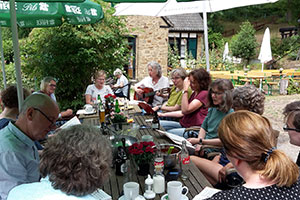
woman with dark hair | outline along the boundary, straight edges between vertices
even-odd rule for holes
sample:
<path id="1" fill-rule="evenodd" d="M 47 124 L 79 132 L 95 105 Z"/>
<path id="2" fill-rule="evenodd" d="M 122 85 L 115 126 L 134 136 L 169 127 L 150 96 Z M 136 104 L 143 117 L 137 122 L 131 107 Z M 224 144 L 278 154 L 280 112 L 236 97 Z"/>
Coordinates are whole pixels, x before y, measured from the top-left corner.
<path id="1" fill-rule="evenodd" d="M 41 155 L 40 162 L 40 170 L 42 178 L 40 182 L 20 185 L 11 190 L 8 196 L 7 200 L 27 200 L 50 199 L 95 199 L 90 194 L 103 186 L 103 184 L 108 178 L 110 172 L 111 158 L 111 149 L 108 140 L 101 136 L 96 128 L 82 125 L 76 125 L 69 128 L 63 129 L 54 137 L 49 138 Z"/>
<path id="2" fill-rule="evenodd" d="M 239 174 L 243 177 L 245 184 L 230 190 L 222 191 L 209 198 L 211 200 L 215 200 L 238 199 L 242 200 L 251 199 L 263 200 L 270 199 L 286 199 L 293 200 L 300 199 L 299 170 L 298 166 L 286 155 L 281 151 L 276 149 L 275 135 L 269 121 L 265 118 L 255 113 L 247 111 L 237 111 L 230 114 L 223 119 L 219 127 L 219 137 L 225 149 L 229 159 Z"/>
<path id="3" fill-rule="evenodd" d="M 182 136 L 186 128 L 193 126 L 201 126 L 203 121 L 207 114 L 207 107 L 208 103 L 207 100 L 208 88 L 211 82 L 211 78 L 208 72 L 205 69 L 201 68 L 190 72 L 189 76 L 185 78 L 183 85 L 181 105 L 181 110 L 177 111 L 170 112 L 164 113 L 159 113 L 159 117 L 171 117 L 178 118 L 182 117 L 179 122 L 166 120 L 160 120 L 160 124 L 166 131 L 177 135 Z M 189 86 L 194 91 L 189 98 L 188 95 Z"/>
<path id="4" fill-rule="evenodd" d="M 216 79 L 211 85 L 208 94 L 208 107 L 209 105 L 208 113 L 202 125 L 197 138 L 189 138 L 188 140 L 193 144 L 197 144 L 195 151 L 199 152 L 201 148 L 201 145 L 207 144 L 208 145 L 222 145 L 218 138 L 218 134 L 217 132 L 219 124 L 224 117 L 229 113 L 233 112 L 232 105 L 232 94 L 233 86 L 230 80 L 224 79 Z M 207 149 L 207 152 L 201 152 L 200 156 L 205 156 L 205 154 L 215 150 L 211 149 Z"/>
<path id="5" fill-rule="evenodd" d="M 5 128 L 3 127 L 7 126 L 10 121 L 16 121 L 17 117 L 19 114 L 18 98 L 17 93 L 17 87 L 15 86 L 10 86 L 1 92 L 1 100 L 2 112 L 0 115 L 0 129 Z M 23 90 L 24 99 L 26 99 L 30 94 L 30 92 L 28 90 L 24 89 Z"/>
<path id="6" fill-rule="evenodd" d="M 196 156 L 191 156 L 191 159 L 193 162 L 199 169 L 213 186 L 217 188 L 225 189 L 230 188 L 226 182 L 226 176 L 227 170 L 233 168 L 233 166 L 227 158 L 225 152 L 221 150 L 221 156 L 215 156 L 213 160 L 210 160 Z M 264 103 L 265 97 L 263 93 L 259 89 L 252 85 L 247 85 L 242 87 L 239 87 L 233 90 L 233 107 L 235 111 L 240 110 L 247 110 L 259 114 L 263 114 L 264 108 Z"/>

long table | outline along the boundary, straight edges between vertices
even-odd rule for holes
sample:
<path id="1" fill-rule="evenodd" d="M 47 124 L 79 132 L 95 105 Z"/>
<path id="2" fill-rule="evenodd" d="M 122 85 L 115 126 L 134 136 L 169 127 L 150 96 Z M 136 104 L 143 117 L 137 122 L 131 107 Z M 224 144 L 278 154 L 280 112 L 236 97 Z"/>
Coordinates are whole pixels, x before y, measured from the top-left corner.
<path id="1" fill-rule="evenodd" d="M 102 189 L 107 193 L 112 196 L 112 200 L 116 200 L 122 195 L 123 185 L 125 182 L 132 181 L 139 183 L 140 187 L 140 194 L 143 195 L 145 188 L 144 182 L 146 177 L 141 176 L 137 175 L 135 166 L 133 162 L 131 162 L 131 166 L 129 170 L 128 176 L 124 177 L 125 176 L 117 176 L 113 167 L 109 179 Z M 191 162 L 188 171 L 189 175 L 189 179 L 185 180 L 179 179 L 183 184 L 189 188 L 188 198 L 191 200 L 195 196 L 199 193 L 207 186 L 212 187 L 205 177 L 197 167 Z M 152 135 L 155 143 L 160 144 L 173 143 L 170 139 L 156 131 L 151 129 L 140 129 L 136 136 L 139 141 L 142 136 L 147 134 Z M 152 125 L 144 120 L 148 119 L 152 119 L 152 116 L 142 115 L 135 110 L 130 114 L 133 118 L 135 123 L 142 125 L 150 126 Z M 99 121 L 96 115 L 94 116 L 89 116 L 83 117 L 83 124 L 88 124 L 96 126 L 99 126 Z M 162 195 L 156 195 L 155 199 L 160 200 Z M 153 176 L 153 169 L 150 171 Z M 164 192 L 167 193 L 167 191 Z"/>

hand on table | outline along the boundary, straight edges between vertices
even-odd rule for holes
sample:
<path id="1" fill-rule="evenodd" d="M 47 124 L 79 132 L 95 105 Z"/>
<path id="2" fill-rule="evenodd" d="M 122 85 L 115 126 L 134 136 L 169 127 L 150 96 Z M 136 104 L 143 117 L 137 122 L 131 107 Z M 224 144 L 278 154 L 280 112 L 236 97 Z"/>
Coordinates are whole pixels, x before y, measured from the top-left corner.
<path id="1" fill-rule="evenodd" d="M 199 138 L 189 138 L 187 139 L 191 144 L 195 145 L 193 144 L 198 144 L 200 140 Z"/>

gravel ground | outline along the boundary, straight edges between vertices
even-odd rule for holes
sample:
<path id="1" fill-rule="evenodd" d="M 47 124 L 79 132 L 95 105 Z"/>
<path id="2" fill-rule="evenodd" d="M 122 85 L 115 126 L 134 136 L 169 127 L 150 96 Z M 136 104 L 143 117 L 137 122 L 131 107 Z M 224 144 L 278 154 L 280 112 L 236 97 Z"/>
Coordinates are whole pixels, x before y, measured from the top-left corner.
<path id="1" fill-rule="evenodd" d="M 272 124 L 273 128 L 280 131 L 280 134 L 278 140 L 278 149 L 283 150 L 288 156 L 292 158 L 292 160 L 296 161 L 297 156 L 300 149 L 300 147 L 293 145 L 289 143 L 289 137 L 286 131 L 285 133 L 282 128 L 284 124 L 282 112 L 284 107 L 289 103 L 298 100 L 299 102 L 300 98 L 300 94 L 297 95 L 293 95 L 273 96 L 267 96 L 266 95 L 264 116 L 268 118 Z"/>

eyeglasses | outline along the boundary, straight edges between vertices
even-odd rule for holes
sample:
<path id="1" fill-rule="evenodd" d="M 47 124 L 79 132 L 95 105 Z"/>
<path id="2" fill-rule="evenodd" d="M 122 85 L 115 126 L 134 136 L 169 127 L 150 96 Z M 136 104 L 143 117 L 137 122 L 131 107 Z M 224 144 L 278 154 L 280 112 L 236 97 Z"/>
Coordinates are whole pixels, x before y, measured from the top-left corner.
<path id="1" fill-rule="evenodd" d="M 52 87 L 56 87 L 56 84 L 51 84 L 48 86 Z"/>
<path id="2" fill-rule="evenodd" d="M 182 78 L 180 77 L 172 77 L 171 80 L 176 80 Z"/>
<path id="3" fill-rule="evenodd" d="M 223 94 L 223 92 L 216 92 L 212 90 L 211 91 L 212 96 L 214 94 L 218 96 Z"/>
<path id="4" fill-rule="evenodd" d="M 286 125 L 288 124 L 284 125 L 283 130 L 286 131 L 293 131 L 300 132 L 300 129 L 294 128 L 290 128 Z"/>
<path id="5" fill-rule="evenodd" d="M 52 128 L 56 127 L 56 126 L 55 122 L 48 117 L 45 113 L 38 108 L 33 108 L 33 109 L 38 111 L 50 122 L 51 122 L 50 128 Z"/>

